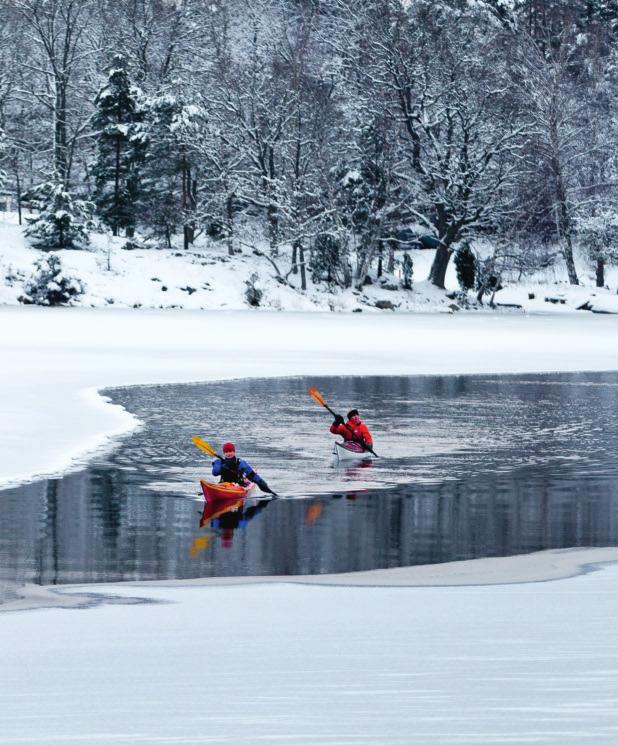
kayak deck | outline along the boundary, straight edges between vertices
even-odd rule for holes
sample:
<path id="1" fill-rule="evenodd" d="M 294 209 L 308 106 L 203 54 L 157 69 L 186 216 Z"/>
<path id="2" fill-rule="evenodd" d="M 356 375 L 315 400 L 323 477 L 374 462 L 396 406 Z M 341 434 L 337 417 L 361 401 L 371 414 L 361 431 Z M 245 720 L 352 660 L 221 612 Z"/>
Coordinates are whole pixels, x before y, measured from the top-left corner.
<path id="1" fill-rule="evenodd" d="M 245 485 L 242 485 L 230 482 L 211 483 L 204 480 L 199 480 L 205 500 L 244 498 L 255 486 L 254 482 L 249 482 Z"/>
<path id="2" fill-rule="evenodd" d="M 371 452 L 364 449 L 360 444 L 353 441 L 335 441 L 333 448 L 333 454 L 342 459 L 370 459 L 374 457 Z"/>

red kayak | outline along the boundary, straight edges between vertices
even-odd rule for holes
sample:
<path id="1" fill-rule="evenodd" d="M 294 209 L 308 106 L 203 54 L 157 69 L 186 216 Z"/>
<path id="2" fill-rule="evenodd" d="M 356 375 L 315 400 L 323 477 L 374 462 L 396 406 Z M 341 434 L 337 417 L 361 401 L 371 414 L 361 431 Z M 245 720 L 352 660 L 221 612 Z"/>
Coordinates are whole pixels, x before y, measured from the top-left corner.
<path id="1" fill-rule="evenodd" d="M 205 500 L 237 499 L 246 497 L 255 486 L 254 482 L 248 482 L 244 485 L 228 482 L 213 483 L 202 480 L 200 482 Z"/>

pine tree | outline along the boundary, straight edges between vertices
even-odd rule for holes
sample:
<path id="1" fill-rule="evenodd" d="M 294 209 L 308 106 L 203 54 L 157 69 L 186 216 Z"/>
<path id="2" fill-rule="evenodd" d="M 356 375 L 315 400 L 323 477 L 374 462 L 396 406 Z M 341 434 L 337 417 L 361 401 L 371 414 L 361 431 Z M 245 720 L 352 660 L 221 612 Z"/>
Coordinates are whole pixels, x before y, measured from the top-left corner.
<path id="1" fill-rule="evenodd" d="M 113 59 L 106 84 L 100 90 L 95 100 L 97 108 L 94 124 L 97 134 L 97 159 L 92 171 L 95 178 L 94 200 L 100 216 L 111 228 L 114 235 L 118 235 L 120 229 L 124 229 L 129 237 L 134 234 L 139 196 L 139 164 L 143 157 L 143 148 L 140 131 L 139 91 L 131 84 L 125 57 L 117 53 Z"/>
<path id="2" fill-rule="evenodd" d="M 35 272 L 24 287 L 25 294 L 19 298 L 19 302 L 26 304 L 34 304 L 47 306 L 70 305 L 73 300 L 85 292 L 85 288 L 81 281 L 68 275 L 63 269 L 59 256 L 55 254 L 50 254 L 35 262 Z"/>
<path id="3" fill-rule="evenodd" d="M 468 244 L 464 244 L 456 253 L 455 258 L 455 264 L 459 285 L 464 290 L 469 290 L 474 288 L 475 284 L 477 259 L 474 253 Z"/>
<path id="4" fill-rule="evenodd" d="M 50 181 L 42 184 L 33 190 L 32 197 L 39 210 L 39 216 L 30 220 L 25 232 L 32 240 L 33 245 L 39 248 L 50 250 L 54 249 L 81 248 L 89 244 L 89 238 L 85 224 L 89 214 L 89 205 L 81 200 L 73 200 L 71 195 L 59 181 Z"/>

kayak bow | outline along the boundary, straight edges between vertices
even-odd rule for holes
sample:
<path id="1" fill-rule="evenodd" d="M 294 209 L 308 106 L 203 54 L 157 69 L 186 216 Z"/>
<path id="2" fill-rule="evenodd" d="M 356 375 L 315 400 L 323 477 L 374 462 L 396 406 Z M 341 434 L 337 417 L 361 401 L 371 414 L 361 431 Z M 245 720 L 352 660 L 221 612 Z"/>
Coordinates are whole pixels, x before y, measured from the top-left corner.
<path id="1" fill-rule="evenodd" d="M 228 482 L 213 483 L 202 480 L 200 482 L 205 500 L 211 500 L 237 498 L 244 498 L 255 486 L 254 482 L 249 482 L 245 485 Z"/>
<path id="2" fill-rule="evenodd" d="M 335 441 L 333 448 L 333 453 L 341 460 L 373 459 L 372 453 L 364 449 L 360 444 L 353 441 Z"/>

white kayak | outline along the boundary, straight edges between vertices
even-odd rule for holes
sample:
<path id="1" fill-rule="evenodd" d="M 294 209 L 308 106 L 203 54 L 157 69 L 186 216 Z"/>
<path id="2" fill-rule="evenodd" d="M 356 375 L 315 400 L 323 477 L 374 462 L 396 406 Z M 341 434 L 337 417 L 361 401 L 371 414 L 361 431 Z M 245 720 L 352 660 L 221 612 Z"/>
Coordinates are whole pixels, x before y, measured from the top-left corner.
<path id="1" fill-rule="evenodd" d="M 333 454 L 336 455 L 338 459 L 343 460 L 373 459 L 374 457 L 372 453 L 366 450 L 358 443 L 351 441 L 335 441 L 333 447 Z"/>

